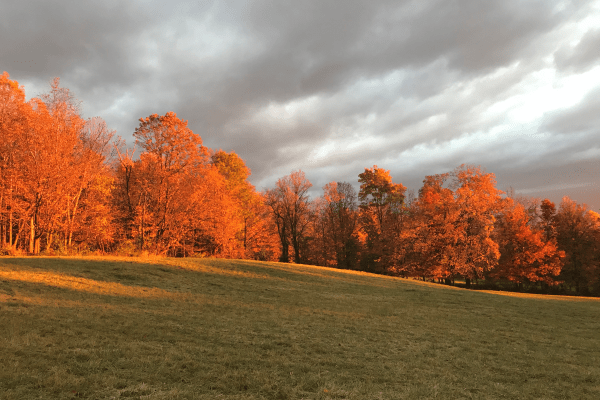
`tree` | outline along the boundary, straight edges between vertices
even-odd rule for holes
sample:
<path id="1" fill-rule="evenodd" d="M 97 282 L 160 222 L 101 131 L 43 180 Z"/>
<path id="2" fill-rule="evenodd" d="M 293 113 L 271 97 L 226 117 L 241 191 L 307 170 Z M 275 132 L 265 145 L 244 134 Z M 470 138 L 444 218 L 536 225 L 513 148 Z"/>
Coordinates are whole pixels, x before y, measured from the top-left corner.
<path id="1" fill-rule="evenodd" d="M 460 257 L 456 256 L 459 233 L 458 219 L 460 212 L 452 190 L 444 186 L 451 177 L 450 173 L 426 176 L 423 182 L 423 186 L 419 191 L 418 199 L 414 202 L 408 228 L 403 236 L 407 249 L 405 257 L 404 272 L 410 275 L 426 278 L 444 279 L 448 284 L 457 273 L 458 266 L 456 262 Z"/>
<path id="2" fill-rule="evenodd" d="M 479 167 L 461 165 L 450 173 L 427 176 L 419 193 L 419 199 L 415 202 L 406 236 L 408 245 L 406 272 L 419 276 L 445 279 L 448 284 L 458 276 L 465 277 L 466 285 L 470 286 L 471 280 L 485 277 L 486 273 L 495 267 L 500 256 L 498 246 L 492 237 L 494 227 L 495 217 L 503 207 L 503 201 L 500 196 L 501 192 L 495 188 L 495 179 L 493 174 L 486 173 Z"/>
<path id="3" fill-rule="evenodd" d="M 111 197 L 115 179 L 103 168 L 102 173 L 97 174 L 89 181 L 81 195 L 79 206 L 79 222 L 76 228 L 73 232 L 74 242 L 86 244 L 95 249 L 104 253 L 110 251 L 112 245 L 117 238 L 118 233 L 118 229 L 111 201 Z"/>
<path id="4" fill-rule="evenodd" d="M 556 212 L 556 208 L 554 203 L 547 199 L 545 199 L 541 202 L 540 209 L 539 226 L 543 231 L 545 235 L 545 240 L 547 241 L 553 238 L 555 238 L 556 234 L 553 223 Z"/>
<path id="5" fill-rule="evenodd" d="M 23 211 L 20 207 L 20 202 L 15 197 L 15 192 L 19 193 L 22 183 L 22 173 L 21 164 L 22 146 L 21 139 L 29 128 L 31 111 L 31 106 L 25 102 L 25 95 L 23 87 L 19 87 L 18 82 L 10 80 L 8 73 L 4 72 L 0 77 L 0 219 L 0 246 L 4 247 L 6 243 L 13 252 L 16 246 L 15 233 L 21 232 L 15 228 L 19 225 L 20 215 Z"/>
<path id="6" fill-rule="evenodd" d="M 301 244 L 301 254 L 303 254 L 303 262 L 307 264 L 334 267 L 335 265 L 335 254 L 327 230 L 327 223 L 325 215 L 326 204 L 323 198 L 319 197 L 310 203 L 307 219 L 307 223 Z"/>
<path id="7" fill-rule="evenodd" d="M 237 258 L 242 256 L 240 249 L 240 243 L 238 235 L 242 228 L 242 223 L 239 218 L 236 200 L 227 190 L 227 182 L 214 166 L 210 166 L 210 168 L 204 169 L 202 174 L 189 182 L 192 190 L 190 197 L 186 198 L 188 211 L 182 211 L 181 215 L 188 218 L 189 230 L 189 237 L 193 242 L 193 248 L 205 254 L 230 258 Z"/>
<path id="8" fill-rule="evenodd" d="M 499 216 L 496 225 L 495 237 L 500 249 L 500 261 L 490 275 L 496 279 L 505 279 L 518 285 L 541 283 L 551 285 L 555 283 L 555 279 L 560 273 L 562 265 L 562 260 L 565 256 L 564 252 L 558 250 L 555 238 L 546 239 L 547 235 L 544 231 L 530 227 L 531 217 L 522 205 L 509 201 L 505 210 Z"/>
<path id="9" fill-rule="evenodd" d="M 452 262 L 456 267 L 456 272 L 464 277 L 468 288 L 472 279 L 483 278 L 485 273 L 496 266 L 500 255 L 498 245 L 492 238 L 494 227 L 495 217 L 504 206 L 500 196 L 502 192 L 495 188 L 496 183 L 494 174 L 485 172 L 479 167 L 462 165 L 454 171 L 453 176 L 454 197 L 459 211 L 455 224 L 456 242 Z"/>
<path id="10" fill-rule="evenodd" d="M 219 172 L 226 180 L 228 190 L 239 193 L 238 196 L 242 196 L 250 190 L 249 184 L 247 180 L 251 173 L 243 160 L 234 152 L 228 153 L 222 150 L 219 150 L 211 155 L 211 162 L 216 167 Z"/>
<path id="11" fill-rule="evenodd" d="M 600 224 L 596 213 L 591 213 L 585 205 L 578 204 L 565 196 L 553 218 L 553 224 L 559 249 L 566 253 L 565 262 L 559 277 L 569 288 L 574 288 L 577 294 L 588 294 L 591 286 L 599 287 L 600 241 Z"/>
<path id="12" fill-rule="evenodd" d="M 263 213 L 261 205 L 263 204 L 261 196 L 257 194 L 254 187 L 247 180 L 251 173 L 241 158 L 234 152 L 227 153 L 221 150 L 211 156 L 212 163 L 225 179 L 227 191 L 234 201 L 235 206 L 235 217 L 239 224 L 240 229 L 236 234 L 236 238 L 238 242 L 238 249 L 239 257 L 254 256 L 264 251 L 270 252 L 272 249 L 258 249 L 267 243 L 260 245 L 254 240 L 261 236 L 256 230 L 264 229 L 265 225 L 260 223 L 257 216 Z M 265 253 L 260 257 L 266 257 Z"/>
<path id="13" fill-rule="evenodd" d="M 305 231 L 308 224 L 309 208 L 310 201 L 307 193 L 312 185 L 306 178 L 304 172 L 299 170 L 293 172 L 289 175 L 279 179 L 274 189 L 267 190 L 266 195 L 266 203 L 271 208 L 280 240 L 281 246 L 280 262 L 289 262 L 289 246 L 292 246 L 294 253 L 294 261 L 299 264 L 303 260 L 300 248 Z"/>
<path id="14" fill-rule="evenodd" d="M 276 226 L 272 215 L 272 211 L 267 204 L 267 200 L 264 194 L 260 193 L 254 193 L 249 203 L 247 203 L 244 218 L 244 237 L 245 257 L 258 260 L 267 261 L 274 261 L 280 259 L 280 249 Z"/>
<path id="15" fill-rule="evenodd" d="M 94 117 L 86 121 L 80 132 L 79 139 L 73 151 L 71 169 L 71 178 L 66 201 L 66 238 L 67 246 L 71 246 L 74 232 L 82 227 L 80 222 L 86 219 L 89 224 L 92 220 L 89 215 L 80 215 L 82 210 L 90 210 L 95 208 L 97 213 L 102 209 L 107 213 L 105 198 L 95 196 L 90 194 L 95 190 L 108 194 L 112 179 L 108 177 L 109 173 L 106 162 L 110 155 L 110 144 L 114 134 L 107 126 L 105 121 L 98 117 Z M 96 207 L 98 201 L 105 204 L 101 207 Z M 88 225 L 82 229 L 94 229 Z M 107 214 L 101 218 L 108 218 Z M 109 187 L 100 188 L 105 185 Z"/>
<path id="16" fill-rule="evenodd" d="M 359 176 L 360 189 L 359 193 L 361 226 L 367 238 L 366 250 L 361 261 L 362 265 L 365 270 L 376 272 L 384 272 L 393 265 L 394 251 L 397 239 L 400 233 L 400 226 L 404 212 L 403 208 L 406 188 L 401 184 L 393 183 L 389 171 L 379 168 L 375 165 L 372 169 L 366 168 Z"/>
<path id="17" fill-rule="evenodd" d="M 172 111 L 162 116 L 154 114 L 140 120 L 140 124 L 134 132 L 136 143 L 143 151 L 136 162 L 122 158 L 122 170 L 126 187 L 129 208 L 138 226 L 139 247 L 143 249 L 147 247 L 152 250 L 161 253 L 180 245 L 182 238 L 178 233 L 182 228 L 180 218 L 191 210 L 189 200 L 200 177 L 206 174 L 209 162 L 207 149 L 202 146 L 202 140 L 187 127 L 187 121 L 180 120 Z"/>
<path id="18" fill-rule="evenodd" d="M 30 102 L 32 111 L 29 126 L 22 138 L 21 166 L 23 177 L 22 199 L 26 205 L 25 215 L 29 222 L 29 253 L 39 253 L 41 237 L 46 236 L 47 248 L 53 233 L 60 232 L 66 245 L 68 241 L 69 212 L 73 210 L 69 200 L 73 197 L 75 176 L 79 172 L 81 159 L 76 159 L 76 149 L 80 143 L 80 136 L 85 122 L 79 114 L 78 103 L 68 89 L 60 87 L 59 78 L 52 80 L 50 92 L 42 95 L 42 99 L 34 99 Z"/>
<path id="19" fill-rule="evenodd" d="M 358 248 L 359 244 L 357 235 L 358 221 L 357 193 L 349 182 L 331 182 L 323 187 L 324 193 L 323 197 L 324 203 L 323 216 L 325 241 L 327 248 L 332 249 L 335 257 L 335 264 L 338 268 L 351 269 L 356 269 L 358 258 Z"/>
<path id="20" fill-rule="evenodd" d="M 170 112 L 163 116 L 153 115 L 140 120 L 140 125 L 135 132 L 136 142 L 143 150 L 138 160 L 133 160 L 133 150 L 119 151 L 119 163 L 116 169 L 116 188 L 113 201 L 119 210 L 118 216 L 125 238 L 134 241 L 139 249 L 177 256 L 183 256 L 199 252 L 204 254 L 225 257 L 244 257 L 241 233 L 243 229 L 243 204 L 253 189 L 245 180 L 249 172 L 236 154 L 217 153 L 210 156 L 208 149 L 204 148 L 200 137 L 187 128 L 187 122 L 180 120 L 174 113 Z"/>

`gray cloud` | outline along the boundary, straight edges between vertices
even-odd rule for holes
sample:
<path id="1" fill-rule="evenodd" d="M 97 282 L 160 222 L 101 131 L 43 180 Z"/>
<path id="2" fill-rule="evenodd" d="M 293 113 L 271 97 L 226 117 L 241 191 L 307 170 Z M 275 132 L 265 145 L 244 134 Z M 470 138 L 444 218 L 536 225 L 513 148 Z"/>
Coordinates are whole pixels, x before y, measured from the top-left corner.
<path id="1" fill-rule="evenodd" d="M 594 29 L 588 31 L 575 46 L 566 45 L 560 48 L 554 55 L 556 64 L 561 70 L 581 72 L 597 66 L 600 59 L 600 54 L 598 50 L 600 47 L 600 29 Z"/>
<path id="2" fill-rule="evenodd" d="M 580 174 L 577 187 L 571 185 L 575 171 L 593 162 L 596 146 L 591 144 L 598 135 L 598 78 L 580 100 L 565 106 L 559 98 L 538 109 L 532 103 L 545 101 L 545 88 L 593 70 L 598 63 L 599 32 L 588 19 L 598 13 L 598 2 L 510 1 L 382 1 L 308 2 L 231 1 L 121 2 L 74 3 L 37 1 L 4 5 L 0 18 L 0 68 L 25 85 L 29 97 L 47 89 L 47 82 L 55 75 L 82 100 L 85 116 L 100 115 L 129 142 L 140 117 L 174 110 L 210 147 L 237 151 L 253 171 L 252 180 L 259 189 L 273 185 L 276 179 L 301 167 L 314 184 L 316 195 L 327 181 L 357 181 L 357 174 L 375 164 L 391 170 L 393 177 L 416 190 L 425 175 L 447 171 L 465 162 L 484 165 L 498 176 L 498 181 L 534 196 L 544 193 L 556 199 L 565 194 L 600 198 L 600 189 L 591 174 Z M 598 210 L 600 200 L 589 203 Z"/>
<path id="3" fill-rule="evenodd" d="M 554 113 L 546 117 L 540 129 L 555 134 L 569 135 L 572 134 L 585 134 L 590 140 L 587 145 L 600 145 L 600 111 L 600 86 L 591 91 L 574 107 Z"/>

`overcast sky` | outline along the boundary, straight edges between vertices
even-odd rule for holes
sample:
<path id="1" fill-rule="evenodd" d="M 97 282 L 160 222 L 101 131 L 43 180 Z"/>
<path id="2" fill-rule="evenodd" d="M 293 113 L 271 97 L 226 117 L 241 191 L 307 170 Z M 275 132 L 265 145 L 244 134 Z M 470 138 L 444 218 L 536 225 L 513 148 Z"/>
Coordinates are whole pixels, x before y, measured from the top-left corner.
<path id="1" fill-rule="evenodd" d="M 55 76 L 83 102 L 83 117 L 100 116 L 130 144 L 139 118 L 174 111 L 211 148 L 237 152 L 252 170 L 251 182 L 260 190 L 273 186 L 277 179 L 301 168 L 321 195 L 321 187 L 329 181 L 351 181 L 358 189 L 358 174 L 375 164 L 390 171 L 394 180 L 417 192 L 425 175 L 447 172 L 464 163 L 479 165 L 496 175 L 500 190 L 512 186 L 517 194 L 559 201 L 565 194 L 597 211 L 600 207 L 600 0 L 580 1 L 522 0 L 312 1 L 51 1 L 4 1 L 0 15 L 0 68 L 25 87 L 28 99 L 49 90 L 49 81 Z"/>

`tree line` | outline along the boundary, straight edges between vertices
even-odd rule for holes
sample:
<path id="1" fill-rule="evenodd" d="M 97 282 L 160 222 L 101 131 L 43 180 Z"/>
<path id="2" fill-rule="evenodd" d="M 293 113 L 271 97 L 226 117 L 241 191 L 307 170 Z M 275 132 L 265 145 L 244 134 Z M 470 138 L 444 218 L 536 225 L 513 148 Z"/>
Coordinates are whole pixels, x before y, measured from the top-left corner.
<path id="1" fill-rule="evenodd" d="M 600 215 L 565 197 L 558 208 L 552 201 L 509 197 L 496 188 L 495 176 L 476 166 L 463 165 L 450 172 L 426 177 L 417 195 L 410 195 L 402 184 L 393 182 L 388 170 L 373 166 L 358 175 L 359 192 L 348 182 L 332 182 L 324 186 L 322 197 L 311 199 L 308 193 L 312 185 L 301 170 L 279 179 L 272 188 L 259 193 L 248 181 L 250 171 L 237 153 L 205 148 L 201 139 L 173 112 L 141 118 L 134 134 L 136 147 L 128 149 L 100 117 L 82 119 L 78 101 L 55 78 L 49 92 L 26 102 L 24 90 L 5 72 L 0 78 L 0 242 L 4 253 L 56 254 L 93 252 L 123 254 L 151 253 L 172 256 L 212 256 L 302 263 L 396 275 L 452 284 L 459 280 L 469 287 L 473 284 L 579 294 L 600 294 Z"/>
<path id="2" fill-rule="evenodd" d="M 203 146 L 201 138 L 187 127 L 187 123 L 171 112 L 140 119 L 134 133 L 136 147 L 128 149 L 100 117 L 85 120 L 81 117 L 79 104 L 68 89 L 60 87 L 59 78 L 52 81 L 49 93 L 25 102 L 24 89 L 5 72 L 0 78 L 0 244 L 6 252 L 24 251 L 31 254 L 50 254 L 78 251 L 98 251 L 104 253 L 130 254 L 144 252 L 173 256 L 200 254 L 224 257 L 269 259 L 276 258 L 277 242 L 263 197 L 247 180 L 250 172 L 241 158 L 233 152 L 214 151 Z"/>
<path id="3" fill-rule="evenodd" d="M 358 194 L 348 182 L 333 182 L 323 186 L 323 196 L 313 201 L 305 195 L 310 183 L 300 170 L 279 180 L 275 188 L 266 191 L 266 197 L 276 222 L 282 251 L 280 260 L 311 264 L 410 277 L 450 284 L 459 278 L 468 287 L 474 284 L 485 287 L 559 293 L 600 294 L 600 215 L 565 197 L 558 207 L 551 201 L 507 196 L 496 188 L 495 175 L 475 166 L 461 165 L 453 171 L 426 177 L 417 196 L 407 195 L 405 186 L 392 181 L 389 171 L 374 166 L 359 174 L 360 189 Z"/>

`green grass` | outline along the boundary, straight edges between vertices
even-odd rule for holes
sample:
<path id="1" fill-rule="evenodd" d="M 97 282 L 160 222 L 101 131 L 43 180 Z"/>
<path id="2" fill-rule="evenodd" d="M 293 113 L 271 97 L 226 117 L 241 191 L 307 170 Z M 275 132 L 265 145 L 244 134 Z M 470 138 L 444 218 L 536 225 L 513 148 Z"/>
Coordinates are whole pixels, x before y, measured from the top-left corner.
<path id="1" fill-rule="evenodd" d="M 445 398 L 500 399 L 600 399 L 600 301 L 522 295 L 515 297 L 446 287 L 409 280 L 299 265 L 206 259 L 0 258 L 0 399 L 105 399 L 397 399 Z"/>

